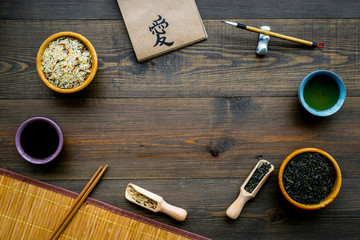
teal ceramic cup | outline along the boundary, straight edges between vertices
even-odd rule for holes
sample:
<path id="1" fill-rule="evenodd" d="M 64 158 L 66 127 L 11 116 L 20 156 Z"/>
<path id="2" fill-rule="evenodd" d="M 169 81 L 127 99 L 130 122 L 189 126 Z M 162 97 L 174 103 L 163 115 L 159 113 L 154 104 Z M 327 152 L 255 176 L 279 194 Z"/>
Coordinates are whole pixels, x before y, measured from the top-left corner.
<path id="1" fill-rule="evenodd" d="M 326 117 L 331 115 L 337 112 L 342 106 L 345 100 L 346 96 L 346 90 L 343 82 L 341 78 L 333 72 L 324 70 L 319 70 L 311 73 L 304 78 L 301 83 L 298 90 L 298 96 L 301 106 L 308 112 L 313 115 L 320 117 Z"/>

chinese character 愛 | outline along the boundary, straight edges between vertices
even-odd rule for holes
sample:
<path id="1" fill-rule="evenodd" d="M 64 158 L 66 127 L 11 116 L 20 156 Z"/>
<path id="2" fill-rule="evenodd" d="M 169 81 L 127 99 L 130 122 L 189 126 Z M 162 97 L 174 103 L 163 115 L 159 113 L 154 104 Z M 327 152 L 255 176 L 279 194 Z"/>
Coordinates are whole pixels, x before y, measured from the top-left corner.
<path id="1" fill-rule="evenodd" d="M 166 37 L 164 36 L 162 36 L 166 34 L 165 27 L 166 29 L 169 25 L 169 23 L 163 18 L 159 15 L 159 19 L 153 21 L 152 25 L 153 26 L 149 27 L 149 31 L 154 35 L 156 35 L 157 39 L 155 44 L 154 47 L 158 45 L 160 46 L 164 45 L 168 46 L 172 46 L 174 42 L 166 42 Z"/>

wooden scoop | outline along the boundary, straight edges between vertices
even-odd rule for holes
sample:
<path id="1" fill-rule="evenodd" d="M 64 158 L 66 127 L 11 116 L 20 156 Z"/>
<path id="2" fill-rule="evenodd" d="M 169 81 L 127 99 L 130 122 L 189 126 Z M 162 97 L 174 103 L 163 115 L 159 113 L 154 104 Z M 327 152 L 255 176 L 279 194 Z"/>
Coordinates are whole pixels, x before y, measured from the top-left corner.
<path id="1" fill-rule="evenodd" d="M 260 160 L 249 175 L 240 188 L 240 193 L 238 197 L 230 206 L 226 211 L 226 215 L 230 218 L 234 220 L 237 219 L 240 214 L 242 209 L 246 202 L 252 198 L 254 198 L 271 173 L 274 169 L 274 166 L 269 162 L 265 160 Z M 255 188 L 251 193 L 250 193 L 244 189 L 246 185 L 257 168 L 259 168 L 263 163 L 267 163 L 270 164 L 270 168 L 268 171 L 262 178 L 258 184 Z"/>
<path id="2" fill-rule="evenodd" d="M 151 211 L 156 212 L 162 212 L 170 216 L 176 220 L 181 222 L 185 220 L 187 215 L 187 211 L 181 208 L 171 205 L 164 201 L 164 199 L 160 196 L 146 190 L 142 188 L 131 183 L 129 183 L 125 191 L 125 198 L 130 201 Z"/>

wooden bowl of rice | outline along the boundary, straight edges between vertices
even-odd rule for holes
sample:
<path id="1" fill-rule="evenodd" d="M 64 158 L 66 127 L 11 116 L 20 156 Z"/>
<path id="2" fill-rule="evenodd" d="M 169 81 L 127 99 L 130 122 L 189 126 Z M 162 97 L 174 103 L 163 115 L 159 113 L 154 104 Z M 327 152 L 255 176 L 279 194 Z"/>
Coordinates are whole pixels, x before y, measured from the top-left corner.
<path id="1" fill-rule="evenodd" d="M 91 83 L 97 71 L 98 65 L 98 60 L 96 52 L 92 44 L 86 38 L 79 34 L 72 32 L 60 32 L 51 36 L 43 42 L 37 54 L 36 67 L 41 80 L 51 89 L 60 93 L 74 93 L 83 89 Z"/>

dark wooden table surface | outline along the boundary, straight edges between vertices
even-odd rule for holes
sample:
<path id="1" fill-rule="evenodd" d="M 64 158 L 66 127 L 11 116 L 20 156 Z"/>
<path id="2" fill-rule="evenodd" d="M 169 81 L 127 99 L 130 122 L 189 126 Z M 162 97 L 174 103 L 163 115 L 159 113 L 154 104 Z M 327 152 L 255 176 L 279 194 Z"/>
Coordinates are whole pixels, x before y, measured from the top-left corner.
<path id="1" fill-rule="evenodd" d="M 209 36 L 207 40 L 141 64 L 137 62 L 118 7 L 116 0 L 46 1 L 2 0 L 0 4 L 0 167 L 77 192 L 81 191 L 90 177 L 100 165 L 109 164 L 109 169 L 90 197 L 164 223 L 214 239 L 359 239 L 360 229 L 360 54 L 360 1 L 261 0 L 255 1 L 196 1 Z M 338 197 L 325 209 L 310 212 L 299 210 L 291 206 L 282 196 L 277 183 L 278 170 L 285 157 L 295 150 L 304 147 L 317 147 L 329 153 L 337 160 L 343 175 L 343 183 Z M 69 96 L 53 92 L 42 83 L 35 69 L 36 54 L 42 42 L 51 35 L 61 31 L 72 31 L 82 34 L 92 42 L 98 54 L 99 68 L 94 81 L 83 91 Z M 20 157 L 14 146 L 14 139 L 17 128 L 24 120 L 35 116 L 48 117 L 59 124 L 64 133 L 65 141 L 62 153 L 56 161 L 44 166 L 31 165 Z M 297 100 L 297 89 L 302 78 L 311 72 L 320 69 L 333 71 L 343 79 L 347 89 L 347 98 L 341 110 L 330 118 L 318 119 L 311 117 L 302 110 Z M 240 186 L 256 163 L 260 155 L 274 164 L 275 170 L 257 196 L 246 205 L 238 219 L 234 222 L 225 216 L 225 211 L 238 195 Z M 188 219 L 182 224 L 165 215 L 152 213 L 129 203 L 124 197 L 124 190 L 129 181 L 162 196 L 170 203 L 185 208 L 188 212 Z M 326 44 L 324 49 L 312 49 L 278 39 L 271 38 L 267 57 L 256 57 L 257 34 L 233 28 L 222 23 L 223 19 L 236 21 L 256 27 L 269 24 L 272 31 Z"/>

